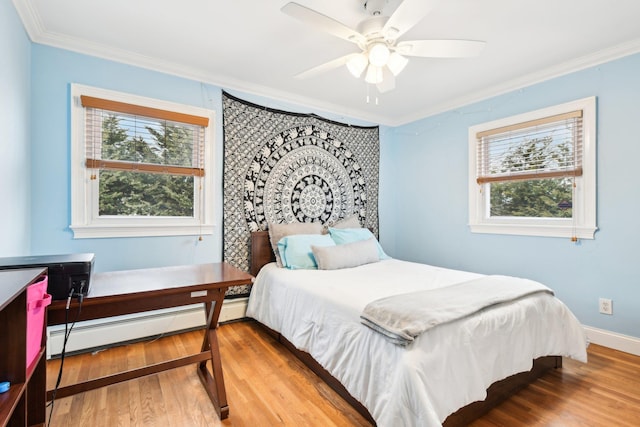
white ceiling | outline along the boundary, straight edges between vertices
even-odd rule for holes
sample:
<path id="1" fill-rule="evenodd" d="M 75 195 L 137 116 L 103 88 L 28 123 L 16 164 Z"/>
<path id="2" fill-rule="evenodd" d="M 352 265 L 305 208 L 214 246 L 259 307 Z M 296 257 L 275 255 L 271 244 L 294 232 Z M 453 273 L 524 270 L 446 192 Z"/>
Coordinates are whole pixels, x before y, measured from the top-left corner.
<path id="1" fill-rule="evenodd" d="M 33 42 L 59 47 L 199 80 L 233 90 L 260 95 L 371 122 L 395 126 L 556 76 L 640 51 L 640 0 L 442 0 L 412 29 L 399 39 L 469 39 L 486 41 L 487 45 L 479 57 L 468 59 L 441 59 L 411 58 L 407 68 L 397 77 L 395 90 L 379 95 L 374 87 L 369 88 L 370 103 L 366 102 L 367 86 L 362 79 L 357 80 L 343 67 L 306 80 L 293 79 L 294 75 L 340 56 L 359 51 L 354 44 L 307 26 L 279 10 L 289 0 L 13 0 Z M 360 0 L 295 0 L 300 4 L 316 10 L 353 28 L 367 16 Z M 386 11 L 391 13 L 401 0 L 389 0 Z"/>

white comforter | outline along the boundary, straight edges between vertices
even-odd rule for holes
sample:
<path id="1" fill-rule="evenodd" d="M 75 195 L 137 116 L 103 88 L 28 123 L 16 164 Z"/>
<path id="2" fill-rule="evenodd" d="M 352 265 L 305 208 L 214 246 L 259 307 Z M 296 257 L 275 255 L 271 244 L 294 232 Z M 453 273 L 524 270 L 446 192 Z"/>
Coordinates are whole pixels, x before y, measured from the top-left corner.
<path id="1" fill-rule="evenodd" d="M 391 259 L 348 269 L 326 271 L 281 269 L 272 264 L 265 266 L 258 275 L 250 296 L 247 315 L 280 333 L 298 348 L 309 353 L 326 369 L 344 385 L 347 390 L 367 408 L 380 427 L 419 426 L 440 426 L 449 414 L 472 402 L 484 399 L 489 385 L 510 375 L 530 369 L 534 358 L 547 355 L 562 355 L 586 362 L 586 340 L 583 330 L 575 317 L 561 301 L 547 293 L 541 293 L 429 330 L 418 337 L 406 348 L 389 342 L 380 334 L 361 324 L 359 317 L 364 307 L 374 300 L 392 295 L 441 287 L 477 278 L 483 275 Z"/>

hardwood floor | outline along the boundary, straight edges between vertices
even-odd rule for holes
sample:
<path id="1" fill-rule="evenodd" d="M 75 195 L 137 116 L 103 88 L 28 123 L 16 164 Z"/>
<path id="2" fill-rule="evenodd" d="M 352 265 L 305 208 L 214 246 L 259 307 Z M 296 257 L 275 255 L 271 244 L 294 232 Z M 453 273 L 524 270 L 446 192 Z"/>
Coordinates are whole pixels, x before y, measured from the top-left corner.
<path id="1" fill-rule="evenodd" d="M 177 427 L 224 426 L 371 426 L 368 422 L 299 361 L 253 322 L 238 322 L 224 325 L 219 329 L 219 338 L 230 412 L 228 420 L 219 421 L 197 376 L 195 366 L 188 366 L 65 398 L 56 400 L 51 422 L 52 427 L 73 426 L 173 426 Z M 589 363 L 585 365 L 565 358 L 563 368 L 546 375 L 477 421 L 471 426 L 640 426 L 640 358 L 591 344 L 589 351 Z M 97 353 L 67 357 L 64 365 L 63 384 L 158 362 L 197 350 L 201 344 L 202 331 L 194 331 L 146 342 L 111 348 Z M 55 384 L 60 360 L 47 362 L 48 390 Z"/>
<path id="2" fill-rule="evenodd" d="M 640 357 L 592 344 L 588 347 L 588 364 L 583 364 L 564 357 L 562 369 L 552 371 L 527 387 L 474 423 L 472 427 L 505 426 L 607 426 L 640 426 Z"/>

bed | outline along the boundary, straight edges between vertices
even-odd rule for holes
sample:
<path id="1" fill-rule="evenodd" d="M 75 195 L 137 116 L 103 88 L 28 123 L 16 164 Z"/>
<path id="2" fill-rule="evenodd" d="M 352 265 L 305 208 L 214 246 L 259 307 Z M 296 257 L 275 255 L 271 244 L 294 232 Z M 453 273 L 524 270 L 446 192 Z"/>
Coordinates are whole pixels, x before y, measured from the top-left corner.
<path id="1" fill-rule="evenodd" d="M 485 309 L 457 320 L 446 322 L 420 333 L 413 342 L 402 346 L 392 342 L 384 335 L 362 323 L 362 312 L 372 303 L 393 295 L 446 287 L 485 278 L 479 274 L 390 259 L 334 270 L 291 270 L 277 266 L 267 232 L 253 232 L 251 239 L 251 273 L 256 276 L 249 300 L 247 315 L 261 323 L 365 416 L 379 426 L 444 426 L 465 425 L 516 390 L 544 373 L 547 369 L 560 367 L 562 355 L 586 362 L 586 340 L 579 322 L 564 304 L 548 292 L 539 292 Z"/>

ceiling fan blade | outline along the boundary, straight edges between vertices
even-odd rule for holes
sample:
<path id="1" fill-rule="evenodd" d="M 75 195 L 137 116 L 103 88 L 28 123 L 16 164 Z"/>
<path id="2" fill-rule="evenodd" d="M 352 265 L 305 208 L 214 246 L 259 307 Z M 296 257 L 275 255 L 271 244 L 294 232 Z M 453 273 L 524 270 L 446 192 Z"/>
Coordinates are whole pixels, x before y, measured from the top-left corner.
<path id="1" fill-rule="evenodd" d="M 447 58 L 461 58 L 478 56 L 481 52 L 486 44 L 484 41 L 465 40 L 416 40 L 412 41 L 407 41 L 399 42 L 396 47 L 396 51 L 401 55 L 422 57 Z"/>
<path id="2" fill-rule="evenodd" d="M 350 54 L 337 58 L 333 60 L 314 67 L 300 73 L 294 76 L 297 79 L 305 79 L 310 78 L 339 67 L 345 65 L 351 57 L 359 55 L 359 53 L 353 53 L 355 54 Z"/>
<path id="3" fill-rule="evenodd" d="M 387 39 L 397 40 L 399 37 L 412 28 L 421 20 L 442 0 L 404 0 L 396 9 L 394 13 L 389 18 L 383 27 L 382 32 Z"/>
<path id="4" fill-rule="evenodd" d="M 395 76 L 385 67 L 383 70 L 383 78 L 382 82 L 378 83 L 376 86 L 380 93 L 384 93 L 395 89 Z"/>
<path id="5" fill-rule="evenodd" d="M 281 7 L 282 12 L 305 23 L 343 39 L 357 44 L 366 41 L 365 37 L 361 34 L 342 23 L 316 11 L 294 2 L 290 2 Z"/>

